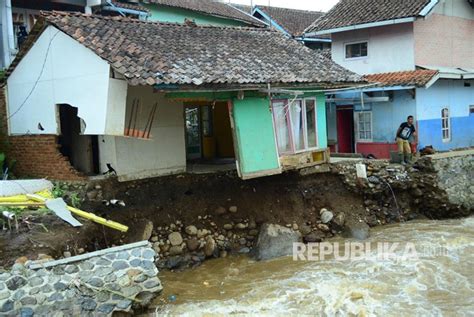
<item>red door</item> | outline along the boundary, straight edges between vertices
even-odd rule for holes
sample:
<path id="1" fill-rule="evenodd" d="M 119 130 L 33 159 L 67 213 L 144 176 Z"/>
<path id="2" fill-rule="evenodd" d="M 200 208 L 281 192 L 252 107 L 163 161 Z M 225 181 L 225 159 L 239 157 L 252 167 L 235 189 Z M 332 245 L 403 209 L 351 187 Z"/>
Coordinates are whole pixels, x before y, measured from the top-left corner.
<path id="1" fill-rule="evenodd" d="M 337 131 L 338 153 L 354 153 L 353 144 L 354 146 L 354 128 L 353 119 L 354 121 L 353 112 L 353 108 L 346 107 L 337 109 Z"/>

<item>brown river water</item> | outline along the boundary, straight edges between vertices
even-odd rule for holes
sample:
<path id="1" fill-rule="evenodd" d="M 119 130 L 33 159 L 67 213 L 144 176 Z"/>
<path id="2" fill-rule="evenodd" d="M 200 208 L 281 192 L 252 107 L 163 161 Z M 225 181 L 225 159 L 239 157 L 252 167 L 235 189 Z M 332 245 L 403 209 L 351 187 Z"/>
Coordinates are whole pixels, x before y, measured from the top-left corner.
<path id="1" fill-rule="evenodd" d="M 437 221 L 416 221 L 377 228 L 371 231 L 369 242 L 375 245 L 379 242 L 400 242 L 403 246 L 414 245 L 417 256 L 406 258 L 405 247 L 401 247 L 390 253 L 393 257 L 381 259 L 376 247 L 360 259 L 343 261 L 330 258 L 320 261 L 293 261 L 292 256 L 263 262 L 256 262 L 246 257 L 232 257 L 207 261 L 196 269 L 178 273 L 162 272 L 160 277 L 164 286 L 164 293 L 156 302 L 156 316 L 221 316 L 225 315 L 242 316 L 246 315 L 273 316 L 299 316 L 303 315 L 324 316 L 474 316 L 474 217 L 464 219 Z M 331 242 L 349 242 L 349 240 L 335 239 Z"/>

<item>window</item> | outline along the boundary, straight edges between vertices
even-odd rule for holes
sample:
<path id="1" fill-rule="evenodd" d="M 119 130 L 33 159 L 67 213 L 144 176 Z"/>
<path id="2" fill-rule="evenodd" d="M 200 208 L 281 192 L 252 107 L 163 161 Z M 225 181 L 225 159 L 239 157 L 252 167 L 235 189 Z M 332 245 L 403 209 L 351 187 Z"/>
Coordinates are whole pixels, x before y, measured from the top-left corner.
<path id="1" fill-rule="evenodd" d="M 469 108 L 469 113 L 470 115 L 474 115 L 474 105 L 470 105 Z"/>
<path id="2" fill-rule="evenodd" d="M 275 132 L 277 140 L 278 150 L 280 154 L 287 153 L 295 153 L 311 149 L 317 147 L 317 122 L 316 99 L 298 99 L 296 100 L 276 100 L 272 101 L 274 124 L 275 122 Z"/>
<path id="3" fill-rule="evenodd" d="M 361 141 L 372 141 L 372 112 L 356 112 L 357 135 L 358 140 Z"/>
<path id="4" fill-rule="evenodd" d="M 368 55 L 368 42 L 359 42 L 361 43 L 356 43 L 346 44 L 345 47 L 345 58 L 348 59 L 354 58 L 367 57 Z"/>
<path id="5" fill-rule="evenodd" d="M 450 121 L 449 114 L 449 110 L 448 108 L 444 108 L 441 112 L 442 126 L 442 138 L 443 142 L 445 142 L 450 141 L 451 137 Z"/>

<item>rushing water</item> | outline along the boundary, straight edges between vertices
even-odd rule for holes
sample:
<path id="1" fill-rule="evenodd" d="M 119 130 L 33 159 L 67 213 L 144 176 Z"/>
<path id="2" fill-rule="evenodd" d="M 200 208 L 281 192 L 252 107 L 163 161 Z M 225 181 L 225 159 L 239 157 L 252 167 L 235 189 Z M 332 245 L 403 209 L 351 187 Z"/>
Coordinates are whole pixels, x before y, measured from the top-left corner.
<path id="1" fill-rule="evenodd" d="M 378 228 L 372 231 L 370 242 L 391 242 L 414 243 L 418 257 L 402 258 L 404 248 L 399 248 L 395 254 L 398 260 L 377 258 L 377 249 L 360 260 L 337 261 L 333 259 L 311 262 L 295 261 L 291 258 L 284 258 L 263 262 L 255 262 L 245 257 L 234 257 L 209 261 L 196 269 L 180 273 L 164 272 L 161 276 L 165 291 L 158 304 L 157 311 L 159 315 L 213 316 L 218 315 L 259 315 L 374 316 L 474 316 L 474 218 L 445 221 L 419 221 Z"/>

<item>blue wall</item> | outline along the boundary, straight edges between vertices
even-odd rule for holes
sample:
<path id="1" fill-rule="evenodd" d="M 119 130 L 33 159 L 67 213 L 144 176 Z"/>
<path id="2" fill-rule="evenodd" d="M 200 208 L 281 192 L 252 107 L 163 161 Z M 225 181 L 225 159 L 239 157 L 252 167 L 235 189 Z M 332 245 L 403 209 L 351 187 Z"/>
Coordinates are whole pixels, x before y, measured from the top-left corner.
<path id="1" fill-rule="evenodd" d="M 474 81 L 450 80 L 440 80 L 428 89 L 417 89 L 417 104 L 419 139 L 419 147 L 421 148 L 428 145 L 432 145 L 435 149 L 443 151 L 453 149 L 474 146 L 474 114 L 469 114 L 469 106 L 474 104 Z M 448 108 L 450 113 L 451 133 L 451 138 L 448 142 L 443 142 L 442 135 L 442 129 L 441 112 L 443 108 Z M 463 83 L 470 83 L 471 87 L 466 87 Z"/>

